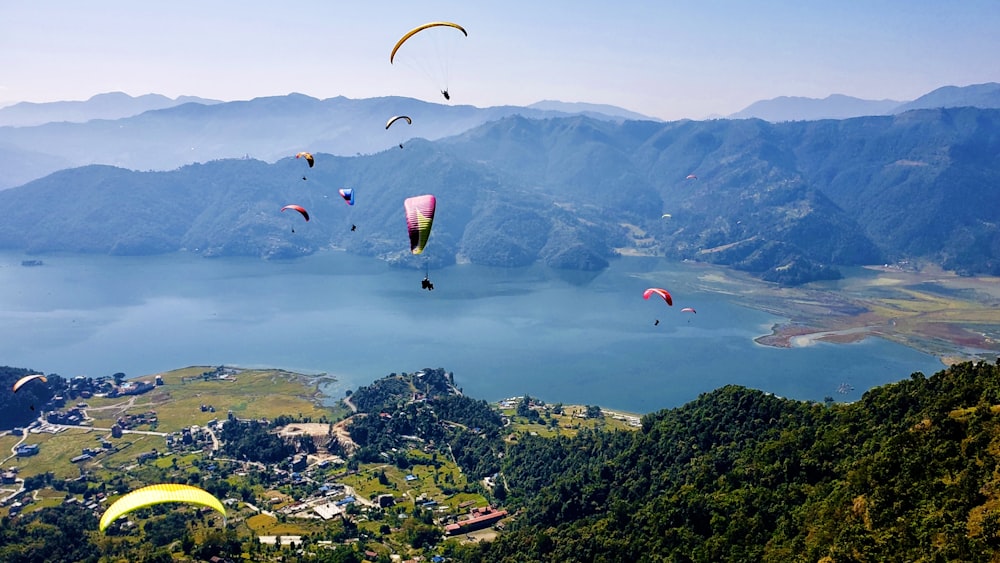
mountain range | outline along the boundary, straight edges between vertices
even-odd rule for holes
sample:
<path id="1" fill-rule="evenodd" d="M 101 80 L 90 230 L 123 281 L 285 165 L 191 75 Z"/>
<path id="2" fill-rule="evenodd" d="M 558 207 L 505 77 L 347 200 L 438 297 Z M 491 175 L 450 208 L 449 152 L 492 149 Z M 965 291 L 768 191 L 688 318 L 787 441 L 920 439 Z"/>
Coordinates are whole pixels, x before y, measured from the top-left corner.
<path id="1" fill-rule="evenodd" d="M 838 94 L 834 94 L 823 99 L 785 96 L 756 102 L 738 112 L 728 115 L 732 119 L 757 118 L 772 122 L 835 119 L 877 115 L 892 115 L 916 109 L 926 109 L 956 107 L 1000 108 L 1000 83 L 987 83 L 962 87 L 948 86 L 939 88 L 912 101 L 882 100 L 869 100 Z"/>
<path id="2" fill-rule="evenodd" d="M 457 134 L 484 123 L 515 114 L 534 118 L 557 117 L 583 113 L 595 118 L 619 121 L 639 115 L 611 106 L 580 105 L 549 102 L 537 107 L 502 106 L 482 108 L 466 105 L 445 106 L 402 97 L 386 97 L 355 100 L 341 97 L 322 100 L 299 94 L 222 103 L 182 103 L 117 119 L 92 119 L 85 122 L 62 121 L 22 127 L 0 127 L 0 189 L 15 186 L 65 168 L 98 163 L 143 170 L 167 170 L 195 162 L 249 156 L 271 162 L 304 151 L 350 156 L 383 150 L 415 137 L 435 139 Z M 390 117 L 401 114 L 412 117 L 412 126 L 400 120 L 388 130 L 384 127 Z M 144 99 L 133 99 L 132 107 Z"/>
<path id="3" fill-rule="evenodd" d="M 583 116 L 532 118 L 519 114 L 488 121 L 438 142 L 421 139 L 371 154 L 349 157 L 317 152 L 315 169 L 288 155 L 273 163 L 251 158 L 214 160 L 161 172 L 139 172 L 100 164 L 65 170 L 0 193 L 6 219 L 0 226 L 0 248 L 36 253 L 59 251 L 140 254 L 186 250 L 209 256 L 246 255 L 276 258 L 297 256 L 332 247 L 412 266 L 424 263 L 409 254 L 402 219 L 403 198 L 431 192 L 438 196 L 438 212 L 428 250 L 421 258 L 434 266 L 462 262 L 515 267 L 539 261 L 554 267 L 597 271 L 619 254 L 642 253 L 728 265 L 785 285 L 840 276 L 836 267 L 910 259 L 930 261 L 960 272 L 1000 274 L 1000 232 L 995 211 L 1000 205 L 1000 110 L 968 108 L 915 110 L 896 115 L 774 124 L 755 119 L 669 122 L 599 120 Z M 294 97 L 210 106 L 188 104 L 123 120 L 133 125 L 152 118 L 167 125 L 166 114 L 197 128 L 189 113 L 229 111 L 243 116 L 221 119 L 233 128 L 279 128 L 282 112 L 266 113 L 247 123 L 250 105 L 322 107 L 327 101 Z M 314 217 L 310 224 L 278 211 L 289 202 L 304 205 Z M 336 193 L 339 187 L 354 187 L 358 204 L 348 208 Z M 388 113 L 387 99 L 376 99 L 369 119 Z M 456 106 L 451 115 L 476 111 Z M 121 122 L 103 122 L 114 130 Z M 290 143 L 283 154 L 295 154 Z"/>

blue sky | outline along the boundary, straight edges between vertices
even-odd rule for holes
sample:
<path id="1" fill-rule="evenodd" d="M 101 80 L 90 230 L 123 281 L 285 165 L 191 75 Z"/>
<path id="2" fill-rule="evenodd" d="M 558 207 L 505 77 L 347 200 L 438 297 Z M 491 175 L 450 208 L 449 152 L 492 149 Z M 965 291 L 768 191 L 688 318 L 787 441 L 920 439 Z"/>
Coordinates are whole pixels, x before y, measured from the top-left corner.
<path id="1" fill-rule="evenodd" d="M 993 0 L 930 1 L 926 0 L 750 1 L 593 1 L 589 0 L 421 1 L 352 1 L 174 0 L 167 2 L 49 0 L 45 2 L 0 2 L 0 106 L 20 101 L 82 100 L 98 93 L 189 95 L 228 100 L 301 92 L 321 99 L 341 95 L 353 98 L 399 95 L 444 102 L 434 84 L 418 73 L 388 63 L 390 47 L 409 28 L 428 21 L 449 20 L 465 25 L 470 37 L 452 47 L 448 69 L 453 102 L 484 106 L 507 104 L 525 105 L 544 99 L 612 104 L 664 119 L 701 118 L 735 112 L 758 100 L 785 95 L 821 98 L 836 93 L 871 99 L 910 100 L 938 87 L 1000 81 L 1000 2 Z"/>

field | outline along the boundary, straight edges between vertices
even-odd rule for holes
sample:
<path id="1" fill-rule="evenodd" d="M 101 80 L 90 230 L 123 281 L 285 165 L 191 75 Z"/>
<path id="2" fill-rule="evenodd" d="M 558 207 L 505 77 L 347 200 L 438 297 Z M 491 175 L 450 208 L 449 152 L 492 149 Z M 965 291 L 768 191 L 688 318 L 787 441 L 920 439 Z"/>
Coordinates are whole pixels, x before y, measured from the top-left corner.
<path id="1" fill-rule="evenodd" d="M 545 413 L 542 418 L 542 423 L 531 422 L 526 418 L 516 416 L 515 409 L 506 409 L 501 412 L 511 421 L 505 431 L 509 439 L 515 439 L 519 435 L 529 434 L 544 437 L 552 437 L 557 435 L 568 436 L 573 436 L 582 429 L 627 430 L 638 430 L 636 426 L 629 424 L 623 417 L 633 417 L 638 420 L 642 415 L 630 413 L 604 411 L 604 416 L 599 418 L 584 418 L 586 407 L 577 405 L 563 405 L 561 414 L 554 414 L 550 408 L 545 408 L 540 411 Z M 557 424 L 553 425 L 548 420 L 555 420 Z"/>
<path id="2" fill-rule="evenodd" d="M 830 282 L 816 282 L 793 288 L 785 288 L 762 282 L 736 272 L 707 267 L 700 279 L 702 290 L 742 296 L 747 306 L 788 318 L 789 322 L 773 326 L 772 333 L 755 339 L 760 344 L 781 347 L 807 346 L 819 340 L 834 342 L 851 342 L 870 337 L 884 338 L 938 357 L 945 364 L 971 360 L 993 361 L 1000 353 L 1000 277 L 964 277 L 932 267 L 917 268 L 908 266 L 883 265 L 857 269 L 846 273 L 844 279 Z"/>
<path id="3" fill-rule="evenodd" d="M 213 371 L 214 367 L 194 366 L 160 374 L 164 384 L 143 395 L 112 398 L 93 397 L 86 400 L 90 427 L 69 428 L 56 434 L 43 433 L 27 435 L 24 444 L 41 444 L 39 454 L 31 457 L 11 458 L 2 464 L 5 469 L 17 465 L 21 478 L 51 471 L 57 478 L 66 479 L 79 477 L 81 468 L 68 460 L 82 453 L 83 448 L 99 448 L 101 438 L 111 441 L 115 451 L 109 454 L 99 454 L 94 460 L 83 462 L 82 467 L 103 473 L 114 472 L 133 463 L 140 453 L 165 449 L 163 433 L 175 432 L 192 425 L 204 425 L 212 419 L 225 418 L 230 410 L 239 418 L 274 418 L 280 415 L 308 417 L 318 421 L 322 417 L 331 418 L 331 410 L 318 405 L 319 396 L 315 379 L 282 370 L 237 370 L 223 379 L 203 379 L 200 374 Z M 120 416 L 141 413 L 156 411 L 157 423 L 140 425 L 134 429 L 157 434 L 126 433 L 122 438 L 112 438 L 109 429 Z M 0 436 L 0 452 L 9 452 L 20 436 Z M 214 406 L 215 412 L 200 409 L 202 404 Z M 181 467 L 191 462 L 182 458 L 177 462 Z M 152 376 L 137 378 L 152 382 Z"/>

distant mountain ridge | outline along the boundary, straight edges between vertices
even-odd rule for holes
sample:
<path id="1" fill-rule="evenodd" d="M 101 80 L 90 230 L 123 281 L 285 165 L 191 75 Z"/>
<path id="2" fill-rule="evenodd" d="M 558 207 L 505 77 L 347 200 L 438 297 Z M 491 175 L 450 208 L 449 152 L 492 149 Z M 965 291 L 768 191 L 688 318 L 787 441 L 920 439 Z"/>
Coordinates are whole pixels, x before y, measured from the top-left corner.
<path id="1" fill-rule="evenodd" d="M 121 92 L 111 92 L 96 95 L 84 101 L 64 101 L 37 103 L 31 102 L 22 102 L 0 108 L 0 126 L 14 126 L 19 127 L 32 126 L 55 122 L 85 122 L 94 119 L 117 119 L 137 115 L 146 111 L 162 109 L 188 103 L 197 103 L 205 105 L 220 103 L 220 101 L 192 96 L 180 96 L 174 99 L 158 94 L 148 94 L 135 97 Z"/>
<path id="2" fill-rule="evenodd" d="M 401 228 L 401 200 L 419 193 L 435 193 L 439 204 L 430 246 L 420 258 L 435 266 L 464 262 L 509 267 L 541 262 L 556 268 L 598 271 L 618 254 L 643 253 L 726 265 L 784 285 L 839 277 L 838 266 L 913 260 L 929 261 L 964 274 L 1000 274 L 1000 231 L 995 212 L 1000 206 L 1000 110 L 965 108 L 912 111 L 894 116 L 773 124 L 758 120 L 717 120 L 702 122 L 601 121 L 581 116 L 536 119 L 514 114 L 439 141 L 411 140 L 404 147 L 351 158 L 317 152 L 315 169 L 289 155 L 272 164 L 254 159 L 217 160 L 164 172 L 137 172 L 100 165 L 67 170 L 0 193 L 6 220 L 0 224 L 0 248 L 36 253 L 64 251 L 146 255 L 187 249 L 208 256 L 294 257 L 333 247 L 403 265 L 416 266 Z M 292 218 L 277 211 L 291 201 L 307 207 L 313 219 L 292 235 Z M 337 194 L 338 187 L 353 187 L 360 203 L 347 210 Z M 208 111 L 207 107 L 188 103 L 165 112 Z M 311 107 L 320 101 L 306 98 L 300 102 Z M 222 108 L 240 114 L 240 105 Z"/>
<path id="3" fill-rule="evenodd" d="M 727 117 L 735 119 L 757 118 L 772 122 L 793 121 L 807 121 L 827 119 L 845 119 L 854 117 L 897 114 L 916 109 L 926 109 L 960 107 L 1000 108 L 1000 83 L 987 83 L 961 87 L 947 86 L 939 88 L 912 101 L 878 100 L 869 100 L 837 94 L 822 99 L 784 96 L 756 102 L 744 109 Z"/>
<path id="4" fill-rule="evenodd" d="M 482 108 L 466 105 L 441 105 L 403 97 L 385 97 L 361 99 L 338 97 L 322 100 L 294 92 L 288 95 L 209 104 L 185 103 L 117 119 L 93 119 L 83 123 L 57 122 L 28 127 L 0 127 L 0 162 L 8 165 L 0 181 L 1 190 L 70 166 L 105 164 L 133 169 L 169 170 L 189 163 L 247 156 L 272 161 L 303 150 L 347 156 L 382 151 L 410 138 L 436 139 L 457 134 L 490 121 L 513 115 L 540 118 L 566 116 L 584 112 L 598 119 L 621 121 L 626 110 L 609 106 L 585 105 L 576 109 L 570 103 L 565 110 L 501 106 Z M 390 117 L 401 114 L 413 117 L 413 124 L 398 123 L 387 133 L 385 123 Z M 20 159 L 17 153 L 38 155 L 38 159 Z"/>

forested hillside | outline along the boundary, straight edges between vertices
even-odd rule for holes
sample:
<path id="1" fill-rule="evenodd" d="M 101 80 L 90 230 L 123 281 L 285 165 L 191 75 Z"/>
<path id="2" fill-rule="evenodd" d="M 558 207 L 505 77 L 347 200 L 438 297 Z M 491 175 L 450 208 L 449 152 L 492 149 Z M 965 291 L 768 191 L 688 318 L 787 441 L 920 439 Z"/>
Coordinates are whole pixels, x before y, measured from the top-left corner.
<path id="1" fill-rule="evenodd" d="M 527 438 L 509 446 L 503 462 L 509 509 L 520 510 L 514 524 L 480 554 L 482 561 L 770 561 L 774 562 L 909 561 L 996 561 L 1000 554 L 1000 479 L 996 472 L 1000 442 L 1000 365 L 965 363 L 928 377 L 917 372 L 903 382 L 871 390 L 855 404 L 798 403 L 732 385 L 716 390 L 681 408 L 646 415 L 641 433 L 582 432 L 573 438 Z"/>
<path id="2" fill-rule="evenodd" d="M 0 194 L 6 217 L 0 228 L 0 248 L 37 253 L 64 251 L 121 254 L 150 254 L 185 250 L 209 256 L 294 257 L 334 246 L 392 262 L 411 263 L 400 205 L 405 198 L 427 192 L 437 196 L 438 210 L 426 258 L 433 266 L 461 262 L 510 267 L 540 262 L 560 269 L 601 270 L 617 255 L 641 253 L 722 264 L 786 285 L 840 277 L 839 266 L 908 261 L 932 262 L 963 274 L 1000 274 L 1000 231 L 995 212 L 1000 204 L 1000 109 L 916 110 L 895 116 L 773 124 L 757 120 L 607 122 L 583 117 L 532 119 L 516 116 L 482 125 L 462 135 L 438 142 L 417 140 L 381 153 L 348 158 L 316 153 L 315 169 L 290 156 L 273 164 L 251 159 L 211 161 L 166 172 L 136 172 L 102 165 L 66 170 Z M 307 208 L 313 220 L 306 226 L 279 210 L 290 202 Z M 336 191 L 343 186 L 355 190 L 356 204 L 348 209 Z"/>

